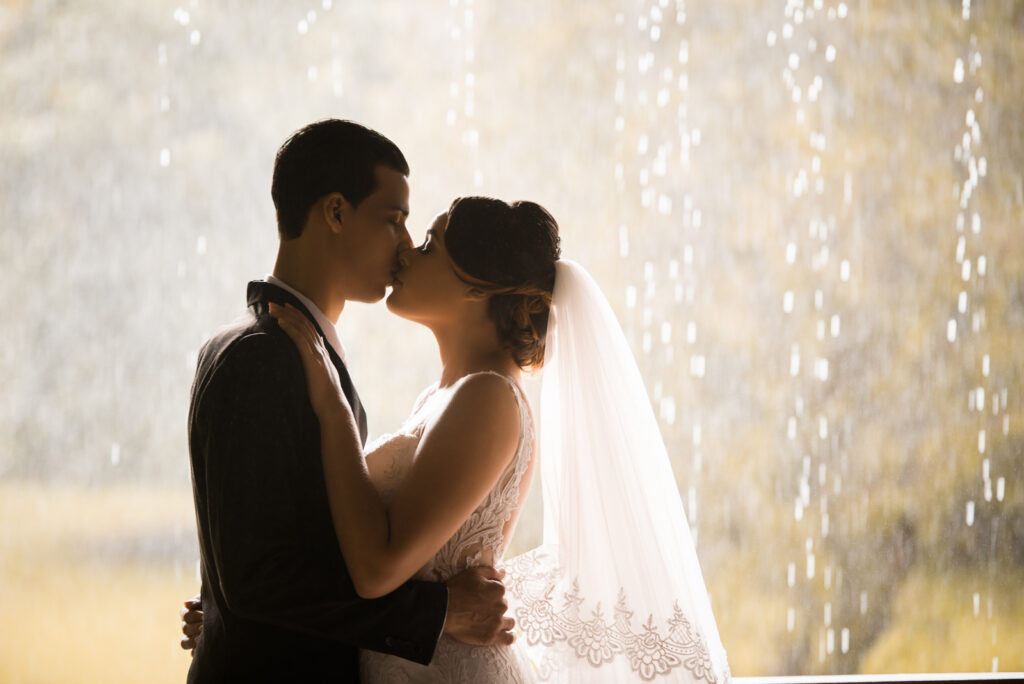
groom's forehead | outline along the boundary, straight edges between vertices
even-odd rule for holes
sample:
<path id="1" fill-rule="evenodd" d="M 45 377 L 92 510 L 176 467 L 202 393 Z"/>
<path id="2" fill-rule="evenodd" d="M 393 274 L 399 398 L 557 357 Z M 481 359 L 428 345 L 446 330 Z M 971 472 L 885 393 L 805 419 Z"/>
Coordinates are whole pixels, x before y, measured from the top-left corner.
<path id="1" fill-rule="evenodd" d="M 383 166 L 378 166 L 375 171 L 377 183 L 375 189 L 367 199 L 369 204 L 375 209 L 390 211 L 401 211 L 406 217 L 409 213 L 409 185 L 405 176 L 399 171 Z"/>

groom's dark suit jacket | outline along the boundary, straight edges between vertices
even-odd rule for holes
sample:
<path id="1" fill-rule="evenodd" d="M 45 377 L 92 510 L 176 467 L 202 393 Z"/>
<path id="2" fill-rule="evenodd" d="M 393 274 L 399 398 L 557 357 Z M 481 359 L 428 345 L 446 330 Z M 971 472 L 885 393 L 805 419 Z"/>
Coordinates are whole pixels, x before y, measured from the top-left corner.
<path id="1" fill-rule="evenodd" d="M 201 350 L 190 404 L 189 437 L 193 488 L 200 544 L 204 627 L 189 673 L 189 683 L 255 681 L 344 683 L 358 680 L 358 647 L 381 651 L 426 664 L 430 660 L 445 622 L 448 590 L 440 584 L 411 581 L 381 599 L 365 600 L 357 596 L 341 556 L 331 518 L 321 464 L 319 424 L 308 399 L 305 377 L 296 347 L 268 314 L 268 302 L 290 303 L 316 322 L 295 296 L 271 284 L 258 281 L 249 284 L 247 317 L 217 333 Z M 328 346 L 365 442 L 367 422 L 346 367 Z"/>

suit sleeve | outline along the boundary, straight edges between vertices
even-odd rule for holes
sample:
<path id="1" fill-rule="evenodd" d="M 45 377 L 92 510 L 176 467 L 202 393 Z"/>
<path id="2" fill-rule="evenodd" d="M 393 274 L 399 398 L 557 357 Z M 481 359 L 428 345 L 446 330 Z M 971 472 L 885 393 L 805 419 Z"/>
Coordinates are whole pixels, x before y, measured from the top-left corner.
<path id="1" fill-rule="evenodd" d="M 448 591 L 442 584 L 410 581 L 387 596 L 371 600 L 359 598 L 344 568 L 311 562 L 309 523 L 298 514 L 304 497 L 318 496 L 311 483 L 322 483 L 318 424 L 309 406 L 299 355 L 287 338 L 267 332 L 250 335 L 233 344 L 216 370 L 203 399 L 213 419 L 207 427 L 206 468 L 210 531 L 221 591 L 231 612 L 248 619 L 362 648 L 391 653 L 423 664 L 430 661 L 444 625 Z M 332 534 L 328 540 L 317 539 L 317 543 L 337 543 Z"/>

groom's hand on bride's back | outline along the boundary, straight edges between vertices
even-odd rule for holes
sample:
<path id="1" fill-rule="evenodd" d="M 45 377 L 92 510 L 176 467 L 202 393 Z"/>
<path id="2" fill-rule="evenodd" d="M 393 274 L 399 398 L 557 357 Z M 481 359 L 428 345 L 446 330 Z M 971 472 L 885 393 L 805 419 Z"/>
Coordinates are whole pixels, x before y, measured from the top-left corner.
<path id="1" fill-rule="evenodd" d="M 185 600 L 183 606 L 180 610 L 182 633 L 182 637 L 180 643 L 183 649 L 191 651 L 193 655 L 197 642 L 200 637 L 203 627 L 203 614 L 200 596 L 196 594 L 193 598 Z"/>
<path id="2" fill-rule="evenodd" d="M 505 598 L 505 588 L 502 582 L 506 571 L 487 567 L 469 568 L 446 582 L 449 595 L 448 610 L 444 632 L 462 643 L 480 646 L 508 645 L 514 642 L 514 620 L 505 614 L 509 606 Z"/>

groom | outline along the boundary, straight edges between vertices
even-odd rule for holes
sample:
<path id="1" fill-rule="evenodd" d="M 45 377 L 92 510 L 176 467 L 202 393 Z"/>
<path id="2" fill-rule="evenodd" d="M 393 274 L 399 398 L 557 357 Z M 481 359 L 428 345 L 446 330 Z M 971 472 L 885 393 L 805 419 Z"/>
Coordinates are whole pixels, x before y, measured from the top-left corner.
<path id="1" fill-rule="evenodd" d="M 202 630 L 188 676 L 189 683 L 252 681 L 348 682 L 358 680 L 358 648 L 372 649 L 428 664 L 442 632 L 477 646 L 512 642 L 512 620 L 505 617 L 504 591 L 499 574 L 489 567 L 469 570 L 443 584 L 410 581 L 386 597 L 366 601 L 356 595 L 335 537 L 323 476 L 318 422 L 309 403 L 300 357 L 293 343 L 268 314 L 268 303 L 290 303 L 306 314 L 324 338 L 365 442 L 367 420 L 344 363 L 344 352 L 334 326 L 347 300 L 371 302 L 382 298 L 396 268 L 398 250 L 412 244 L 404 222 L 409 212 L 408 165 L 400 150 L 386 137 L 352 122 L 328 119 L 304 127 L 282 145 L 275 160 L 272 190 L 281 242 L 272 277 L 248 284 L 248 316 L 214 335 L 201 350 L 190 403 L 189 438 L 194 498 L 200 543 Z"/>

